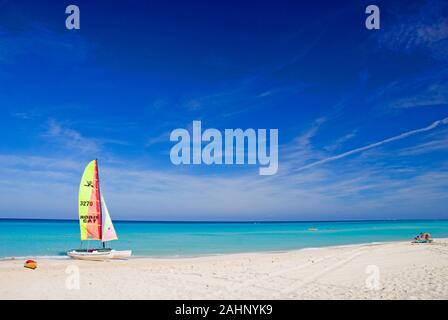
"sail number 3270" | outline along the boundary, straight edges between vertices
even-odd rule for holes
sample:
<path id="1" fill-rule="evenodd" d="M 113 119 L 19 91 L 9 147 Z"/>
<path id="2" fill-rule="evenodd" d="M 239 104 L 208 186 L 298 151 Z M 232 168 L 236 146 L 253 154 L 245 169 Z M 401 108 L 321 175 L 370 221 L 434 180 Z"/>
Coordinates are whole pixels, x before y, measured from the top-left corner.
<path id="1" fill-rule="evenodd" d="M 93 201 L 80 201 L 80 206 L 93 206 Z"/>

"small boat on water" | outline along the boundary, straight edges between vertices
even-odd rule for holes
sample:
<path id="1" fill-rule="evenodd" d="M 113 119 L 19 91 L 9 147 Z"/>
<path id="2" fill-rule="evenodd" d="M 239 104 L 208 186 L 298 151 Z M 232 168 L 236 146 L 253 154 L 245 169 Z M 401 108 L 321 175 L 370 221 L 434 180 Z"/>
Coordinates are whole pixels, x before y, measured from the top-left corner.
<path id="1" fill-rule="evenodd" d="M 86 248 L 74 249 L 67 252 L 67 255 L 74 259 L 89 260 L 95 260 L 100 261 L 110 259 L 124 259 L 129 258 L 132 254 L 132 250 L 116 250 L 106 247 L 106 242 L 118 239 L 117 235 L 104 199 L 100 192 L 98 165 L 98 160 L 93 160 L 87 166 L 82 177 L 79 190 L 79 217 L 81 241 L 81 248 L 84 241 L 90 241 L 94 240 L 102 242 L 102 248 Z"/>

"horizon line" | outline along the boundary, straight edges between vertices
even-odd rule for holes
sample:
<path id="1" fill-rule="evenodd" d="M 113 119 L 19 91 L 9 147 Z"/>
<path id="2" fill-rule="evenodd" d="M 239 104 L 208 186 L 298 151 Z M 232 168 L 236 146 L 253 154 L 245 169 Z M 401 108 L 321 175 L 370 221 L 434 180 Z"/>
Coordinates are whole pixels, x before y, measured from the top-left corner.
<path id="1" fill-rule="evenodd" d="M 331 220 L 239 220 L 231 220 L 227 221 L 223 220 L 125 220 L 117 219 L 113 222 L 141 223 L 310 223 L 314 222 L 318 223 L 331 222 L 383 222 L 406 221 L 444 221 L 448 220 L 448 218 L 430 218 L 426 219 L 420 218 L 414 219 L 353 219 Z M 78 219 L 63 219 L 41 218 L 4 218 L 0 217 L 0 221 L 38 221 L 61 222 L 78 222 Z"/>

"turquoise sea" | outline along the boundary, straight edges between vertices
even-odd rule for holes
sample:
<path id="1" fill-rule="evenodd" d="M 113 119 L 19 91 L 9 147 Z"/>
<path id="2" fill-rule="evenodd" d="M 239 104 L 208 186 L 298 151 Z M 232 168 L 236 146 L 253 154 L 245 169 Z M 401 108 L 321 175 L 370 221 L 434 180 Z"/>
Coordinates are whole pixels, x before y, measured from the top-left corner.
<path id="1" fill-rule="evenodd" d="M 448 237 L 448 220 L 416 220 L 414 221 L 372 221 L 316 222 L 237 222 L 233 223 L 183 222 L 114 222 L 120 240 L 109 243 L 111 247 L 118 249 L 132 249 L 135 256 L 192 256 L 229 253 L 271 251 L 279 251 L 306 248 L 404 240 L 410 240 L 420 232 L 430 232 L 433 237 Z M 66 250 L 80 247 L 78 221 L 61 220 L 20 220 L 0 219 L 0 258 L 14 257 L 65 256 Z M 91 242 L 90 247 L 98 246 L 99 242 Z M 317 228 L 310 232 L 309 228 Z"/>

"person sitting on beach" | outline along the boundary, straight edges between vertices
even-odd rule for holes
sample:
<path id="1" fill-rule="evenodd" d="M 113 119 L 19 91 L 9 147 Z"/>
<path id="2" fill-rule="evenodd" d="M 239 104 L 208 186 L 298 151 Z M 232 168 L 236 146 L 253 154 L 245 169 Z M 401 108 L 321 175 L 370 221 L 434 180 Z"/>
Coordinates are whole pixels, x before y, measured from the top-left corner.
<path id="1" fill-rule="evenodd" d="M 421 233 L 413 239 L 415 239 L 415 241 L 420 242 L 418 241 L 423 242 L 432 242 L 431 237 L 432 236 L 428 233 Z"/>

